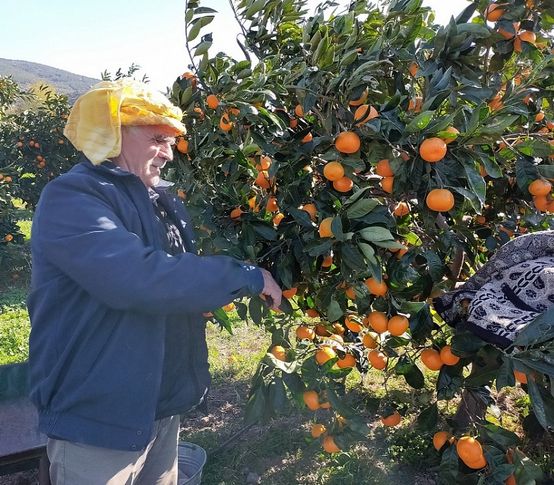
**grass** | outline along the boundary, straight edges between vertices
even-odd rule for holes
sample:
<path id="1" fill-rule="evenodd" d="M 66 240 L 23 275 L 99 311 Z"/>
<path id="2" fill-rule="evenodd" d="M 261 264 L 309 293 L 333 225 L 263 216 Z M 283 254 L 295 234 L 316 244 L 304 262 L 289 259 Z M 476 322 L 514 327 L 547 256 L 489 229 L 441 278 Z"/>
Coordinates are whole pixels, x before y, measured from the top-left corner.
<path id="1" fill-rule="evenodd" d="M 28 314 L 25 305 L 26 292 L 23 288 L 13 287 L 2 292 L 0 303 L 0 365 L 25 361 L 28 357 L 28 339 L 30 331 L 30 326 Z"/>

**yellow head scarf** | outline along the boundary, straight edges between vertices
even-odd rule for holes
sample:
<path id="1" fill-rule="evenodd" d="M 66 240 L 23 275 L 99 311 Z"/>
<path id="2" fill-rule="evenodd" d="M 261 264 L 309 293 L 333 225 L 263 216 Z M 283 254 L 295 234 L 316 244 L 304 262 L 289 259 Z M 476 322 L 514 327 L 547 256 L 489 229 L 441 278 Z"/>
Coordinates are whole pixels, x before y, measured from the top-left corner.
<path id="1" fill-rule="evenodd" d="M 115 81 L 104 81 L 95 85 L 87 92 L 78 98 L 72 108 L 63 133 L 78 150 L 82 151 L 93 164 L 99 164 L 109 158 L 119 155 L 121 150 L 121 125 L 164 125 L 173 128 L 176 134 L 180 134 L 186 131 L 181 121 L 182 117 L 182 111 L 171 103 L 165 96 L 141 82 L 126 78 Z"/>

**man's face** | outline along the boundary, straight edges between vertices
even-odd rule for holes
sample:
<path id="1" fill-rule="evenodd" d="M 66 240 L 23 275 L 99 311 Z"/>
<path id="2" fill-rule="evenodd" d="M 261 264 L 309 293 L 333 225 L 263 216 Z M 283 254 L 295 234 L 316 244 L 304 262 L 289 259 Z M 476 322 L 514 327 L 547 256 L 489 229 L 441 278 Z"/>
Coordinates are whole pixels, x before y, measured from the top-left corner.
<path id="1" fill-rule="evenodd" d="M 114 159 L 115 163 L 122 168 L 138 176 L 147 187 L 154 187 L 159 183 L 161 170 L 167 162 L 173 160 L 173 155 L 172 146 L 175 142 L 174 133 L 171 128 L 161 125 L 154 125 L 152 126 L 138 126 L 122 127 L 122 142 L 120 155 Z"/>

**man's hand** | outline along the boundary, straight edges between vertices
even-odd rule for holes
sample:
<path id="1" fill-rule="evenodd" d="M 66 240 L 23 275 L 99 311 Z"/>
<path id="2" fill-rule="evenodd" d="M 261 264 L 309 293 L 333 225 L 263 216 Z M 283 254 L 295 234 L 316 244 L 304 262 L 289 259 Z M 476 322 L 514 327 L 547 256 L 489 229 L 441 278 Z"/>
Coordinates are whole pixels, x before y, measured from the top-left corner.
<path id="1" fill-rule="evenodd" d="M 272 276 L 270 272 L 262 268 L 259 268 L 262 272 L 264 283 L 264 287 L 261 294 L 270 298 L 271 298 L 272 306 L 270 307 L 274 310 L 279 310 L 279 306 L 281 305 L 282 295 L 282 291 Z"/>

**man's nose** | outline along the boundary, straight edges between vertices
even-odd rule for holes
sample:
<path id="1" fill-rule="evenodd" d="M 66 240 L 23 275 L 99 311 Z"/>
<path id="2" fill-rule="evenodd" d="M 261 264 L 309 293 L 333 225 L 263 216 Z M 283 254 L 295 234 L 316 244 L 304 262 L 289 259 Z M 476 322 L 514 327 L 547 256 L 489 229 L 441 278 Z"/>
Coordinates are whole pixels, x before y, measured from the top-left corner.
<path id="1" fill-rule="evenodd" d="M 171 143 L 167 142 L 169 143 L 164 144 L 163 147 L 162 151 L 164 158 L 168 161 L 172 161 L 174 156 Z"/>

